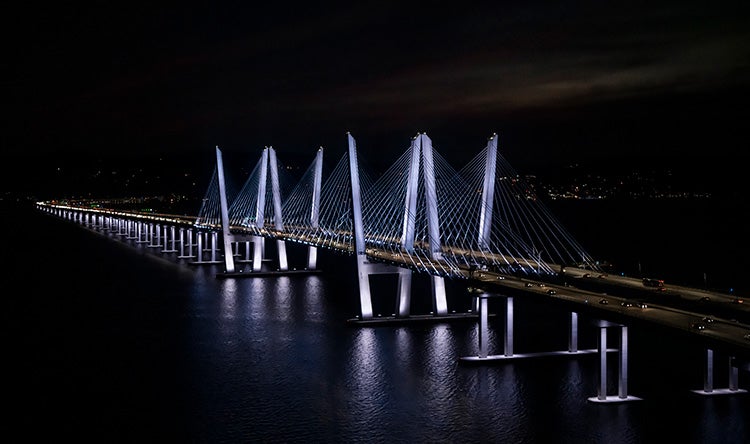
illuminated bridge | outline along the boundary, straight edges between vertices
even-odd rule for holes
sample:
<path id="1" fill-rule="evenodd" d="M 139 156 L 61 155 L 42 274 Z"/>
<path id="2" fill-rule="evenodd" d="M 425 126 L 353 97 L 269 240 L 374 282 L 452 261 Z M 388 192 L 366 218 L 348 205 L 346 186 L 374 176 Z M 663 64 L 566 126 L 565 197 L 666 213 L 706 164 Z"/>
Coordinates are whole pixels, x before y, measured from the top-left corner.
<path id="1" fill-rule="evenodd" d="M 705 393 L 738 393 L 737 370 L 745 367 L 750 349 L 750 317 L 741 298 L 682 287 L 645 288 L 639 279 L 607 274 L 545 207 L 534 192 L 498 152 L 496 134 L 489 138 L 486 147 L 460 170 L 455 169 L 435 150 L 427 134 L 418 134 L 385 173 L 374 177 L 358 160 L 355 138 L 347 133 L 348 149 L 329 172 L 324 170 L 322 147 L 300 179 L 287 178 L 274 149 L 267 147 L 241 187 L 226 179 L 221 149 L 216 148 L 216 164 L 197 217 L 129 211 L 63 202 L 38 202 L 37 208 L 185 258 L 193 259 L 193 263 L 221 264 L 224 270 L 216 276 L 226 278 L 316 272 L 319 247 L 357 257 L 360 315 L 353 321 L 364 324 L 384 322 L 469 317 L 479 320 L 479 356 L 461 358 L 468 363 L 524 357 L 513 352 L 513 296 L 533 296 L 557 300 L 571 311 L 568 350 L 560 353 L 598 352 L 606 376 L 607 330 L 620 329 L 620 379 L 617 397 L 606 395 L 606 377 L 602 379 L 596 401 L 607 402 L 635 399 L 627 394 L 627 326 L 634 322 L 651 322 L 679 329 L 703 342 L 707 349 Z M 370 275 L 398 274 L 394 317 L 384 319 L 373 315 Z M 506 299 L 504 354 L 492 356 L 487 349 L 488 299 L 499 296 Z M 473 311 L 461 314 L 448 312 L 445 279 L 464 279 L 473 294 Z M 411 314 L 411 290 L 413 273 L 430 275 L 432 311 L 428 316 Z M 592 313 L 601 319 L 597 350 L 577 350 L 578 312 Z M 713 388 L 713 354 L 716 349 L 730 356 L 730 388 L 719 390 Z M 288 242 L 307 245 L 307 263 L 290 269 L 286 248 Z M 706 311 L 706 297 L 726 315 L 726 320 Z M 273 242 L 274 260 L 267 258 L 266 240 Z M 251 271 L 240 269 L 239 264 L 250 264 Z M 679 298 L 665 297 L 674 292 Z"/>

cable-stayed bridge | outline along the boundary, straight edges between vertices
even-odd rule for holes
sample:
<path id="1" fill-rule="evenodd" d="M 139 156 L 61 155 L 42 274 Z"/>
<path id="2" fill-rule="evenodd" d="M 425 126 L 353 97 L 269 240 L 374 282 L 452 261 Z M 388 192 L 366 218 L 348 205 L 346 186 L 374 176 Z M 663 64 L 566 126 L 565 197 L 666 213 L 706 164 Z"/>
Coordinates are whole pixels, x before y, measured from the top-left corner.
<path id="1" fill-rule="evenodd" d="M 484 265 L 508 272 L 553 273 L 552 263 L 565 264 L 579 263 L 598 270 L 596 263 L 552 216 L 502 157 L 497 155 L 497 137 L 493 136 L 483 151 L 462 170 L 455 171 L 433 149 L 429 138 L 422 134 L 414 138 L 411 145 L 377 181 L 357 170 L 356 148 L 353 137 L 349 136 L 350 148 L 338 162 L 332 172 L 324 179 L 322 172 L 323 149 L 318 150 L 314 160 L 299 182 L 288 195 L 281 196 L 275 149 L 267 148 L 240 191 L 228 196 L 228 217 L 230 231 L 250 233 L 260 236 L 304 242 L 313 245 L 354 252 L 372 249 L 404 257 L 413 268 L 440 276 L 459 276 L 466 267 Z M 219 229 L 222 225 L 221 173 L 218 169 L 219 161 L 196 221 L 197 227 Z M 271 187 L 265 184 L 270 175 Z M 360 227 L 362 239 L 357 238 Z"/>
<path id="2" fill-rule="evenodd" d="M 330 248 L 356 255 L 361 276 L 360 293 L 363 318 L 372 316 L 367 274 L 391 272 L 400 274 L 400 315 L 407 315 L 410 274 L 415 271 L 432 275 L 436 313 L 446 313 L 443 278 L 465 277 L 475 270 L 487 270 L 512 275 L 540 276 L 558 274 L 561 266 L 576 264 L 598 272 L 598 265 L 560 224 L 498 152 L 496 135 L 492 136 L 484 149 L 461 170 L 454 170 L 437 151 L 426 134 L 418 134 L 385 173 L 375 179 L 359 164 L 355 139 L 348 133 L 348 149 L 329 174 L 323 175 L 323 148 L 318 150 L 309 168 L 287 194 L 282 193 L 279 164 L 275 150 L 267 147 L 240 190 L 228 189 L 223 169 L 222 154 L 218 147 L 216 167 L 195 224 L 200 229 L 221 230 L 226 243 L 236 236 L 252 236 L 254 247 L 253 270 L 260 270 L 264 238 L 277 240 L 280 271 L 288 268 L 284 241 L 301 242 L 310 245 L 309 268 L 314 268 L 317 247 Z M 224 255 L 228 274 L 236 271 L 231 255 Z M 388 262 L 399 264 L 395 267 L 383 266 Z"/>
<path id="3" fill-rule="evenodd" d="M 395 319 L 415 318 L 410 312 L 413 273 L 428 274 L 431 284 L 432 316 L 449 317 L 445 279 L 465 279 L 477 292 L 472 316 L 480 320 L 480 360 L 489 358 L 486 346 L 487 300 L 500 289 L 504 292 L 543 294 L 576 306 L 571 319 L 570 352 L 577 352 L 577 311 L 586 307 L 621 319 L 638 318 L 686 329 L 698 314 L 677 307 L 653 305 L 646 310 L 627 311 L 626 300 L 569 285 L 569 280 L 585 281 L 590 273 L 605 278 L 596 283 L 642 293 L 641 280 L 605 275 L 598 264 L 545 207 L 534 192 L 498 152 L 498 137 L 493 135 L 482 150 L 461 169 L 456 170 L 438 153 L 427 134 L 419 133 L 383 174 L 374 175 L 360 162 L 354 137 L 347 133 L 347 150 L 328 172 L 324 165 L 324 149 L 319 149 L 300 179 L 288 177 L 274 148 L 266 147 L 246 180 L 240 184 L 227 179 L 222 152 L 217 146 L 215 167 L 197 216 L 189 217 L 129 212 L 39 203 L 39 207 L 75 220 L 108 229 L 125 237 L 201 263 L 223 263 L 222 277 L 231 277 L 316 271 L 318 248 L 329 249 L 356 257 L 359 289 L 360 321 L 374 320 L 369 276 L 380 274 L 397 274 L 398 278 Z M 748 324 L 736 323 L 713 324 L 717 343 L 748 349 Z M 288 241 L 308 246 L 305 268 L 290 270 L 286 249 Z M 509 295 L 506 316 L 506 343 L 503 358 L 512 357 L 512 299 Z M 266 241 L 275 241 L 276 270 L 267 270 Z M 600 330 L 621 326 L 626 344 L 627 329 L 620 323 L 603 322 Z M 680 287 L 680 293 L 705 298 L 705 292 Z M 238 272 L 238 263 L 251 263 L 251 273 Z M 599 350 L 602 362 L 607 351 L 605 336 Z M 627 399 L 626 389 L 621 389 L 619 399 Z M 204 251 L 210 252 L 212 258 L 204 260 Z M 610 300 L 624 304 L 602 304 Z"/>

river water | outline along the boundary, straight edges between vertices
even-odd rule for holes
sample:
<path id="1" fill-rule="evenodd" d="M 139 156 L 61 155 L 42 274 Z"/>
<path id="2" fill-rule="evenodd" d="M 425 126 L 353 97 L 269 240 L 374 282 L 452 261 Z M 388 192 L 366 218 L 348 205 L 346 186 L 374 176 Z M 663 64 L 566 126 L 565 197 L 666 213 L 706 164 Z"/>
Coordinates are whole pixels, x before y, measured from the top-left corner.
<path id="1" fill-rule="evenodd" d="M 617 404 L 591 403 L 597 388 L 597 357 L 588 355 L 537 358 L 471 366 L 458 358 L 477 354 L 477 326 L 474 321 L 357 327 L 345 321 L 358 313 L 355 258 L 321 250 L 318 275 L 232 279 L 216 279 L 217 266 L 197 266 L 36 211 L 28 205 L 7 205 L 2 210 L 6 236 L 5 275 L 6 403 L 9 409 L 4 428 L 12 442 L 161 442 L 230 443 L 286 442 L 471 443 L 750 443 L 750 395 L 702 396 L 691 391 L 702 388 L 703 349 L 667 331 L 647 326 L 630 327 L 629 393 L 642 400 Z M 626 203 L 577 202 L 557 204 L 551 208 L 595 257 L 603 257 L 629 273 L 652 272 L 666 279 L 744 291 L 739 281 L 747 264 L 741 262 L 733 244 L 743 227 L 738 217 L 723 217 L 724 205 L 705 202 L 673 202 L 668 212 L 662 203 Z M 546 302 L 515 297 L 515 352 L 565 350 L 568 314 Z M 376 282 L 375 312 L 390 314 L 392 281 Z M 448 282 L 449 309 L 463 311 L 469 302 L 461 282 Z M 416 277 L 413 313 L 429 311 L 426 280 Z M 502 353 L 502 322 L 491 317 L 490 353 Z M 595 347 L 595 328 L 581 319 L 580 348 Z M 726 387 L 726 357 L 717 354 L 715 387 Z M 610 394 L 617 393 L 616 356 L 612 355 L 609 378 Z M 750 389 L 750 374 L 739 373 L 740 389 Z M 290 245 L 291 261 L 300 261 L 302 252 Z"/>

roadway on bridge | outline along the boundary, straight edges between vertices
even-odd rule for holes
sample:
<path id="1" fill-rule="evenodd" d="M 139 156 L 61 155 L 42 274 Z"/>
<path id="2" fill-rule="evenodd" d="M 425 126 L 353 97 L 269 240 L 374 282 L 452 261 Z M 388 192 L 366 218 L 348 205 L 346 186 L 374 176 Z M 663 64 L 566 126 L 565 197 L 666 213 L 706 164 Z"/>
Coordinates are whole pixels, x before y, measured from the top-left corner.
<path id="1" fill-rule="evenodd" d="M 636 319 L 673 328 L 711 343 L 727 345 L 750 357 L 750 304 L 735 296 L 683 286 L 667 285 L 663 290 L 644 287 L 642 279 L 614 274 L 595 272 L 581 268 L 552 265 L 552 269 L 558 273 L 555 279 L 545 280 L 525 278 L 484 270 L 462 269 L 461 274 L 467 279 L 468 285 L 475 285 L 490 293 L 503 294 L 503 290 L 518 294 L 530 294 L 563 302 L 590 312 L 601 313 L 602 318 L 608 318 L 606 314 L 612 315 L 624 322 L 629 319 Z M 406 267 L 413 267 L 409 254 L 397 254 L 371 249 L 367 249 L 372 261 L 385 262 Z"/>
<path id="2" fill-rule="evenodd" d="M 637 319 L 674 328 L 718 344 L 726 344 L 750 354 L 750 326 L 747 322 L 749 304 L 732 302 L 737 298 L 729 295 L 686 287 L 669 285 L 664 291 L 645 289 L 641 279 L 598 273 L 594 274 L 586 270 L 567 267 L 564 274 L 570 278 L 559 284 L 515 277 L 486 271 L 474 272 L 473 279 L 489 292 L 507 289 L 514 292 L 533 294 L 571 304 L 585 307 L 587 311 L 597 311 L 611 314 L 620 319 Z M 593 280 L 592 288 L 598 286 L 600 290 L 621 287 L 632 292 L 630 297 L 609 294 L 609 292 L 580 288 L 580 283 Z M 714 314 L 718 305 L 724 309 L 723 313 L 732 314 L 732 317 L 719 317 Z M 702 302 L 703 297 L 710 297 L 710 303 Z M 680 308 L 680 305 L 692 307 L 691 311 Z"/>
<path id="3" fill-rule="evenodd" d="M 621 320 L 637 319 L 673 328 L 715 344 L 728 346 L 750 357 L 750 304 L 734 296 L 685 286 L 668 285 L 662 290 L 645 288 L 641 279 L 613 274 L 602 273 L 575 267 L 566 267 L 550 264 L 557 278 L 542 282 L 542 272 L 537 280 L 464 267 L 459 270 L 458 275 L 467 279 L 467 285 L 479 285 L 489 292 L 503 294 L 503 290 L 521 294 L 532 294 L 566 303 L 581 310 L 601 313 L 602 318 L 607 318 L 606 313 Z M 442 260 L 415 258 L 402 251 L 395 253 L 390 251 L 368 248 L 367 254 L 371 261 L 386 263 L 428 273 L 435 270 L 450 270 L 451 266 Z M 191 218 L 161 214 L 137 214 L 136 217 L 178 224 L 190 224 Z M 353 254 L 351 243 L 329 238 L 325 245 L 318 246 Z M 295 238 L 287 233 L 283 236 L 266 229 L 261 235 L 310 245 L 314 242 L 303 237 Z M 103 212 L 122 217 L 134 217 L 132 213 L 115 212 L 87 208 L 83 211 Z"/>

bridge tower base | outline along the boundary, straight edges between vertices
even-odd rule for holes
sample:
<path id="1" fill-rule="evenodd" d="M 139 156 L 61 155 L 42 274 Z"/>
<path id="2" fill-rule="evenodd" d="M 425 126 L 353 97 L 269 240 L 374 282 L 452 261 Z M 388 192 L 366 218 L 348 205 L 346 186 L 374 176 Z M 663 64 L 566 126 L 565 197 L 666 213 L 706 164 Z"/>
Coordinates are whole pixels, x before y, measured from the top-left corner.
<path id="1" fill-rule="evenodd" d="M 599 321 L 599 335 L 597 339 L 599 362 L 598 375 L 597 396 L 588 398 L 589 401 L 599 403 L 615 403 L 642 400 L 634 396 L 627 395 L 628 385 L 628 338 L 627 327 L 623 325 L 615 324 L 605 321 Z M 620 327 L 621 336 L 620 341 L 620 347 L 618 353 L 619 372 L 618 385 L 618 395 L 607 395 L 607 334 L 608 328 Z"/>
<path id="2" fill-rule="evenodd" d="M 628 345 L 627 326 L 601 321 L 597 324 L 600 328 L 597 349 L 578 350 L 578 316 L 577 312 L 571 312 L 568 339 L 568 350 L 515 354 L 513 348 L 513 327 L 514 309 L 512 297 L 506 297 L 506 312 L 504 342 L 504 353 L 500 355 L 488 355 L 489 338 L 488 319 L 488 299 L 503 296 L 483 293 L 476 297 L 475 308 L 479 315 L 478 336 L 478 356 L 467 356 L 459 358 L 463 362 L 479 363 L 483 362 L 544 356 L 573 356 L 597 353 L 599 357 L 599 379 L 597 396 L 588 398 L 590 402 L 605 403 L 612 403 L 642 400 L 638 397 L 628 395 Z M 607 395 L 607 352 L 618 352 L 619 371 L 618 390 L 618 395 Z M 620 349 L 607 348 L 607 328 L 621 327 Z"/>
<path id="3" fill-rule="evenodd" d="M 218 232 L 196 232 L 197 244 L 197 259 L 188 263 L 191 265 L 219 264 L 223 262 L 216 258 L 218 237 Z M 211 259 L 204 259 L 204 252 L 211 252 Z M 209 245 L 209 236 L 211 241 Z M 204 245 L 204 241 L 208 245 Z"/>
<path id="4" fill-rule="evenodd" d="M 706 348 L 706 360 L 704 370 L 704 386 L 702 390 L 692 390 L 692 392 L 702 395 L 729 395 L 734 394 L 745 393 L 748 391 L 738 387 L 738 368 L 734 364 L 734 356 L 729 356 L 729 364 L 728 387 L 718 389 L 714 388 L 714 349 Z"/>
<path id="5" fill-rule="evenodd" d="M 487 293 L 482 293 L 474 298 L 472 312 L 478 314 L 479 322 L 478 340 L 479 350 L 477 356 L 469 356 L 459 357 L 460 361 L 469 362 L 476 362 L 549 356 L 565 356 L 597 353 L 595 349 L 578 350 L 578 314 L 572 311 L 569 324 L 568 351 L 557 351 L 526 353 L 514 353 L 514 302 L 513 297 Z M 505 323 L 503 346 L 503 355 L 489 355 L 487 351 L 489 339 L 488 319 L 489 315 L 488 304 L 489 299 L 502 297 L 506 298 Z M 614 349 L 608 349 L 607 352 L 617 351 Z"/>

